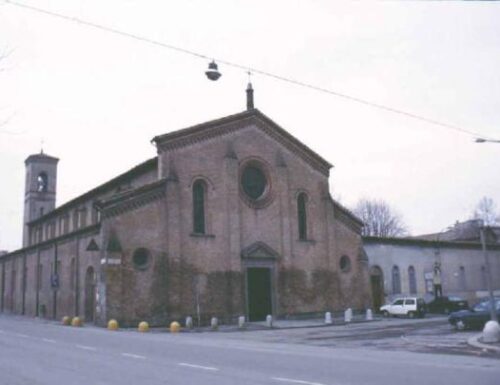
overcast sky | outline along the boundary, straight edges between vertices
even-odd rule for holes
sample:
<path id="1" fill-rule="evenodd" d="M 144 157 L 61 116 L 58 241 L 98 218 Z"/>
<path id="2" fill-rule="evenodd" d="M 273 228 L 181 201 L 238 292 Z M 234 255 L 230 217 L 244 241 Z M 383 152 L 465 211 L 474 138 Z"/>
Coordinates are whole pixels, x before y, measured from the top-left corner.
<path id="1" fill-rule="evenodd" d="M 18 0 L 30 4 L 226 60 L 298 80 L 500 138 L 500 4 L 487 2 L 410 2 L 254 1 L 170 1 Z M 0 249 L 16 250 L 21 244 L 25 157 L 39 151 L 42 137 L 45 152 L 59 158 L 57 202 L 58 206 L 156 154 L 149 140 L 156 135 L 245 110 L 246 71 L 220 65 L 222 76 L 218 82 L 209 82 L 204 75 L 208 61 L 7 4 L 0 0 L 0 50 L 9 55 L 0 62 L 0 121 L 8 121 L 0 127 Z M 331 193 L 349 208 L 361 197 L 384 199 L 401 213 L 412 234 L 438 231 L 458 220 L 466 220 L 481 196 L 490 196 L 500 205 L 500 144 L 475 144 L 472 136 L 254 74 L 255 106 L 334 165 L 330 180 Z"/>

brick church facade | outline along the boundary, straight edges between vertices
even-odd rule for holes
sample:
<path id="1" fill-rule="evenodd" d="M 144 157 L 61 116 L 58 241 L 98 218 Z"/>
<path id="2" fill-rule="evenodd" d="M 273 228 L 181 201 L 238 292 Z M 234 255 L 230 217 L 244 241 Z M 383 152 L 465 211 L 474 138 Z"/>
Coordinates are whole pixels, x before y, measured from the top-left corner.
<path id="1" fill-rule="evenodd" d="M 371 306 L 368 265 L 360 234 L 362 222 L 330 197 L 328 183 L 330 164 L 292 136 L 257 109 L 250 108 L 244 112 L 155 137 L 157 156 L 56 208 L 57 159 L 42 153 L 27 157 L 23 248 L 0 257 L 0 311 L 50 318 L 78 315 L 101 326 L 113 317 L 125 325 L 134 325 L 142 319 L 159 326 L 190 315 L 204 323 L 213 316 L 230 323 L 242 314 L 251 320 L 261 320 L 268 314 L 281 317 L 351 308 L 363 309 Z"/>

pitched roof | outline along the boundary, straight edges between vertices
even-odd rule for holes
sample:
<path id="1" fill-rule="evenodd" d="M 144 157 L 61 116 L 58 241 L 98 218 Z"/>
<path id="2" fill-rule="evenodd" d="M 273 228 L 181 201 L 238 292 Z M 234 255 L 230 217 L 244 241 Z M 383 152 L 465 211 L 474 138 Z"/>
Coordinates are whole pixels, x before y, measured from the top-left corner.
<path id="1" fill-rule="evenodd" d="M 157 167 L 157 156 L 137 165 L 125 172 L 92 189 L 81 195 L 74 198 L 42 216 L 31 221 L 29 224 L 33 224 L 44 221 L 49 218 L 57 216 L 65 210 L 74 205 L 79 204 L 113 187 L 122 183 L 130 178 L 148 171 Z"/>
<path id="2" fill-rule="evenodd" d="M 270 136 L 282 144 L 292 152 L 300 156 L 310 165 L 324 174 L 328 175 L 331 164 L 257 109 L 251 109 L 239 113 L 203 123 L 193 126 L 154 137 L 151 141 L 156 144 L 159 151 L 164 151 L 184 147 L 202 141 L 219 136 L 226 135 L 248 126 L 248 124 L 254 124 Z"/>

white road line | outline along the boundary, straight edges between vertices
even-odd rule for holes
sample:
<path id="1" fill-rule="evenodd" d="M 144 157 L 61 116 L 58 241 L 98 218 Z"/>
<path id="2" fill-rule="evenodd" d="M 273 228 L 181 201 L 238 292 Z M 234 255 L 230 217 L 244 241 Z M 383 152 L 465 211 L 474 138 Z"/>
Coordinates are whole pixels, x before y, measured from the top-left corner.
<path id="1" fill-rule="evenodd" d="M 311 382 L 302 380 L 291 379 L 278 377 L 272 377 L 271 379 L 276 381 L 293 383 L 297 384 L 310 385 L 323 385 L 323 384 L 315 382 Z"/>
<path id="2" fill-rule="evenodd" d="M 42 337 L 42 341 L 50 343 L 56 343 L 56 341 L 51 339 L 43 338 Z"/>
<path id="3" fill-rule="evenodd" d="M 94 347 L 82 345 L 75 345 L 77 348 L 85 350 L 95 351 L 98 350 Z"/>
<path id="4" fill-rule="evenodd" d="M 216 371 L 220 370 L 218 368 L 205 366 L 198 365 L 186 363 L 178 363 L 179 366 L 189 367 L 199 369 L 211 371 Z"/>
<path id="5" fill-rule="evenodd" d="M 146 359 L 147 357 L 140 355 L 133 354 L 129 353 L 121 353 L 122 356 L 138 359 Z"/>

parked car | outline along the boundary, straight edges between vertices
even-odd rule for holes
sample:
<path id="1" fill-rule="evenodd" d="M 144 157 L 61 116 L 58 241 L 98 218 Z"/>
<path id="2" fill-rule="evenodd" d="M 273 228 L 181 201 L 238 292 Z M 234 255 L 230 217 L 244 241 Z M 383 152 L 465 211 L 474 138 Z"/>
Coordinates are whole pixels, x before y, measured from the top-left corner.
<path id="1" fill-rule="evenodd" d="M 385 317 L 392 316 L 399 316 L 404 315 L 410 318 L 419 317 L 424 317 L 426 310 L 425 302 L 422 298 L 412 297 L 403 297 L 395 299 L 391 304 L 384 305 L 379 309 Z"/>
<path id="2" fill-rule="evenodd" d="M 430 313 L 443 313 L 448 314 L 452 312 L 461 310 L 465 310 L 469 308 L 468 302 L 462 298 L 456 296 L 442 297 L 438 297 L 427 303 L 427 311 Z"/>
<path id="3" fill-rule="evenodd" d="M 476 305 L 470 310 L 463 310 L 451 313 L 448 318 L 449 323 L 454 326 L 457 330 L 472 329 L 479 329 L 483 328 L 486 322 L 490 320 L 490 300 L 486 300 L 481 302 Z M 500 299 L 496 297 L 495 302 L 495 307 L 497 315 L 500 319 Z"/>

